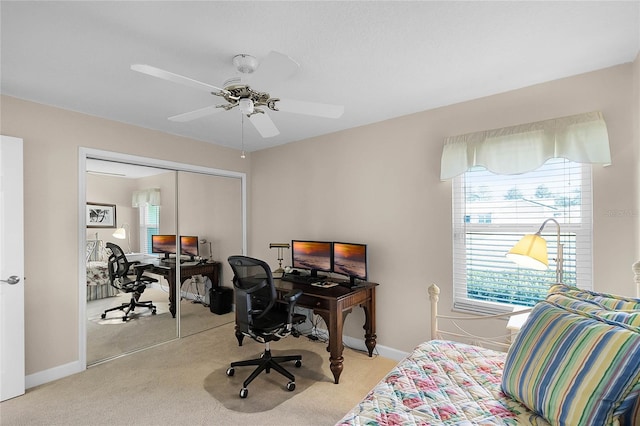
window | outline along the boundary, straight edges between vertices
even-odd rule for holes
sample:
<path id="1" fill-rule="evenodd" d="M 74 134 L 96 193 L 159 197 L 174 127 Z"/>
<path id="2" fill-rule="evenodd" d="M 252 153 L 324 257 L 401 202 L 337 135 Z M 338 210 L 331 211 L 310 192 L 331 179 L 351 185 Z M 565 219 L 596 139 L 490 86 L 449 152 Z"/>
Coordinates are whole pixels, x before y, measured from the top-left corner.
<path id="1" fill-rule="evenodd" d="M 140 251 L 147 254 L 151 253 L 151 235 L 158 234 L 159 228 L 159 212 L 160 206 L 155 205 L 151 205 L 147 203 L 143 203 L 139 205 L 140 225 L 139 227 L 140 231 Z"/>
<path id="2" fill-rule="evenodd" d="M 564 246 L 564 283 L 588 289 L 592 288 L 591 255 L 591 213 L 592 207 L 591 166 L 553 157 L 534 171 L 515 175 L 500 175 L 492 173 L 481 167 L 474 167 L 453 179 L 454 306 L 459 309 L 490 313 L 510 311 L 514 305 L 531 306 L 545 297 L 548 287 L 555 282 L 555 260 L 557 253 L 557 228 L 552 222 L 543 229 L 542 236 L 548 241 L 549 259 L 549 270 L 539 271 L 520 267 L 505 258 L 505 254 L 523 235 L 536 233 L 546 218 L 554 218 L 561 226 L 561 242 Z"/>

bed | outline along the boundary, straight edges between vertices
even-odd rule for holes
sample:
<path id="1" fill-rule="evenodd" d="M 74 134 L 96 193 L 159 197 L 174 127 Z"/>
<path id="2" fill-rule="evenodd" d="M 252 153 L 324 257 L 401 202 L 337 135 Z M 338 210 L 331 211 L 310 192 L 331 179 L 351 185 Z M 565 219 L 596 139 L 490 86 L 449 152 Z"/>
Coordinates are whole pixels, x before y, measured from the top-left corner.
<path id="1" fill-rule="evenodd" d="M 108 267 L 106 250 L 104 242 L 98 239 L 93 239 L 86 242 L 86 270 L 87 292 L 87 301 L 96 300 L 117 295 L 120 292 L 110 284 L 108 272 Z"/>
<path id="2" fill-rule="evenodd" d="M 441 339 L 445 335 L 470 336 L 465 332 L 448 333 L 438 329 L 438 320 L 465 320 L 470 317 L 450 317 L 437 314 L 439 288 L 434 285 L 429 288 L 432 310 L 432 336 L 437 339 L 422 343 L 395 367 L 355 406 L 339 421 L 338 425 L 613 425 L 640 425 L 640 299 L 587 291 L 559 284 L 551 287 L 546 298 L 532 309 L 519 332 L 503 351 L 479 346 L 483 343 L 471 344 Z M 635 279 L 640 291 L 640 261 L 634 264 Z"/>

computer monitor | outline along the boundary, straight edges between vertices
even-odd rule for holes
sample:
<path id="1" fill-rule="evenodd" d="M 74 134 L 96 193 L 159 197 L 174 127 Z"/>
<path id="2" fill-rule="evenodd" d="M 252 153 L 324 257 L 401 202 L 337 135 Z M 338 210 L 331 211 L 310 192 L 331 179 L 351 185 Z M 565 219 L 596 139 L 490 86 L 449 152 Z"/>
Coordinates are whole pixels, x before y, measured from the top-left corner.
<path id="1" fill-rule="evenodd" d="M 355 284 L 355 279 L 367 281 L 367 246 L 364 244 L 333 242 L 333 272 L 343 275 L 349 276 L 351 284 Z"/>
<path id="2" fill-rule="evenodd" d="M 164 258 L 167 259 L 169 258 L 171 254 L 176 254 L 176 235 L 151 235 L 151 249 L 152 253 L 157 254 L 164 254 Z"/>
<path id="3" fill-rule="evenodd" d="M 181 249 L 180 251 L 181 255 L 189 256 L 192 261 L 199 255 L 199 241 L 197 236 L 180 236 L 180 245 Z"/>
<path id="4" fill-rule="evenodd" d="M 313 278 L 318 276 L 318 271 L 328 272 L 332 271 L 332 242 L 310 241 L 292 240 L 291 248 L 292 258 L 292 267 L 296 269 L 301 269 L 310 270 L 310 274 Z"/>

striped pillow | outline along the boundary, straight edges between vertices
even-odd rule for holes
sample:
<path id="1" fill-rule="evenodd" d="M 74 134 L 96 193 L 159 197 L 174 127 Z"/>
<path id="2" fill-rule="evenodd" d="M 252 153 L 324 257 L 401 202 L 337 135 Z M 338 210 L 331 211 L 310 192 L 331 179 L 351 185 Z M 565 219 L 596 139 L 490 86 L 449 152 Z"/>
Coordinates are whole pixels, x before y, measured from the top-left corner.
<path id="1" fill-rule="evenodd" d="M 536 305 L 514 341 L 506 357 L 502 382 L 503 391 L 546 419 L 553 425 L 611 425 L 635 402 L 637 386 L 640 379 L 640 330 L 626 325 L 618 325 L 585 313 L 581 313 L 543 301 Z"/>
<path id="2" fill-rule="evenodd" d="M 640 299 L 621 296 L 584 290 L 562 284 L 556 284 L 551 287 L 546 300 L 581 311 L 586 311 L 603 318 L 635 326 L 640 328 Z M 635 405 L 620 423 L 624 425 L 640 425 L 640 390 L 639 395 L 636 399 Z M 626 312 L 617 311 L 614 309 L 624 309 Z"/>
<path id="3" fill-rule="evenodd" d="M 630 325 L 634 327 L 640 327 L 640 311 L 618 311 L 609 309 L 591 300 L 583 300 L 565 293 L 552 293 L 547 295 L 546 300 L 560 306 L 570 308 L 577 311 L 585 312 L 604 319 L 624 324 Z"/>
<path id="4" fill-rule="evenodd" d="M 640 299 L 605 293 L 600 293 L 592 291 L 581 289 L 577 287 L 568 286 L 564 284 L 555 284 L 549 288 L 548 294 L 561 293 L 569 295 L 583 300 L 595 302 L 610 310 L 623 310 L 627 311 L 634 310 L 640 310 Z"/>

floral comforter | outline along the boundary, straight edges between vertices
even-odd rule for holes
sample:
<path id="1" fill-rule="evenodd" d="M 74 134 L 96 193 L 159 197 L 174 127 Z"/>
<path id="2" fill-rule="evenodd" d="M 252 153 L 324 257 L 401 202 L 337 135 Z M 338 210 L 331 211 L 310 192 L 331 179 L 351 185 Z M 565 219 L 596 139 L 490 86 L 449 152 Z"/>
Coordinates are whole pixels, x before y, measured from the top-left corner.
<path id="1" fill-rule="evenodd" d="M 406 358 L 397 365 L 364 399 L 339 421 L 338 425 L 522 425 L 547 426 L 545 420 L 501 392 L 502 371 L 506 353 L 450 341 L 433 340 L 421 344 Z"/>
<path id="2" fill-rule="evenodd" d="M 87 281 L 87 301 L 100 299 L 117 295 L 119 291 L 111 285 L 108 273 L 108 267 L 106 262 L 92 261 L 87 263 L 86 277 Z"/>

